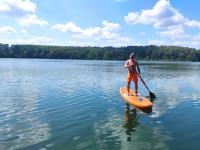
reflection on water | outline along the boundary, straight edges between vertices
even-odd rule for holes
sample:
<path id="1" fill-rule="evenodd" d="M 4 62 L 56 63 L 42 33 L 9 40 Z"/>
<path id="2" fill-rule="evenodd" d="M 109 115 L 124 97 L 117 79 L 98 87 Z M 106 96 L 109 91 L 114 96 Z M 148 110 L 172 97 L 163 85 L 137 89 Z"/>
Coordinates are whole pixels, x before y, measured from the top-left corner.
<path id="1" fill-rule="evenodd" d="M 200 123 L 199 119 L 200 113 L 200 89 L 199 85 L 200 81 L 200 63 L 189 63 L 175 62 L 171 63 L 155 62 L 140 62 L 142 76 L 149 88 L 157 97 L 153 102 L 153 107 L 152 112 L 143 112 L 137 111 L 130 106 L 126 106 L 119 93 L 119 88 L 126 85 L 126 80 L 127 70 L 123 68 L 124 61 L 94 61 L 72 60 L 12 59 L 0 59 L 0 77 L 1 81 L 0 88 L 0 150 L 29 149 L 38 149 L 43 150 L 54 149 L 58 150 L 75 149 L 79 149 L 83 150 L 94 149 L 137 150 L 147 150 L 158 149 L 156 150 L 197 149 L 200 145 L 198 140 L 200 137 Z M 144 95 L 149 95 L 148 91 L 140 81 L 139 83 L 139 92 Z"/>
<path id="2" fill-rule="evenodd" d="M 137 114 L 137 110 L 133 108 L 134 109 L 131 109 L 129 104 L 126 104 L 125 117 L 125 123 L 123 127 L 127 128 L 126 129 L 126 133 L 128 137 L 127 136 L 127 141 L 131 141 L 131 135 L 134 134 L 135 130 L 136 127 L 140 124 L 138 119 L 139 117 Z"/>
<path id="3" fill-rule="evenodd" d="M 127 107 L 127 104 L 124 108 L 125 112 L 124 112 L 123 116 L 119 115 L 116 111 L 113 111 L 108 114 L 109 117 L 105 120 L 99 122 L 95 124 L 94 129 L 95 136 L 92 139 L 93 143 L 97 143 L 94 145 L 96 145 L 95 149 L 118 149 L 122 150 L 126 149 L 135 150 L 140 150 L 145 149 L 150 150 L 154 149 L 163 150 L 168 150 L 169 148 L 168 142 L 169 142 L 174 139 L 169 135 L 171 134 L 166 131 L 165 131 L 162 123 L 160 122 L 157 123 L 148 118 L 146 118 L 147 120 L 146 121 L 141 118 L 145 117 L 145 116 L 148 117 L 148 114 L 144 114 L 128 105 Z M 87 140 L 85 144 L 84 141 L 81 145 L 85 145 L 86 146 L 81 148 L 85 149 L 89 149 L 92 147 L 90 142 L 90 145 Z M 149 123 L 145 122 L 148 120 Z M 87 142 L 88 145 L 86 145 Z"/>
<path id="4" fill-rule="evenodd" d="M 42 120 L 43 115 L 41 112 L 40 115 L 37 111 L 38 92 L 36 88 L 31 83 L 26 81 L 28 79 L 23 79 L 19 82 L 15 82 L 16 78 L 17 78 L 10 69 L 9 74 L 10 76 L 7 77 L 10 81 L 14 81 L 15 83 L 11 82 L 7 83 L 7 85 L 1 89 L 0 98 L 1 103 L 0 112 L 1 116 L 0 123 L 1 127 L 0 128 L 0 149 L 5 150 L 12 150 L 36 144 L 46 140 L 50 138 L 50 131 L 48 123 Z M 17 89 L 13 89 L 12 84 L 17 84 Z M 5 93 L 8 87 L 9 93 Z M 6 96 L 5 98 L 4 93 Z"/>

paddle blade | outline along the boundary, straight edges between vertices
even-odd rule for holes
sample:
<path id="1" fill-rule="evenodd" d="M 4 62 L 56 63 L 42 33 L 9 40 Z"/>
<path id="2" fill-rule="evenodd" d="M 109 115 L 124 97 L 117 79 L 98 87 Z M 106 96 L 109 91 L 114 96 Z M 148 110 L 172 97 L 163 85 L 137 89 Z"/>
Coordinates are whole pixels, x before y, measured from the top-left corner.
<path id="1" fill-rule="evenodd" d="M 150 96 L 150 98 L 156 98 L 155 94 L 151 92 L 149 92 Z"/>

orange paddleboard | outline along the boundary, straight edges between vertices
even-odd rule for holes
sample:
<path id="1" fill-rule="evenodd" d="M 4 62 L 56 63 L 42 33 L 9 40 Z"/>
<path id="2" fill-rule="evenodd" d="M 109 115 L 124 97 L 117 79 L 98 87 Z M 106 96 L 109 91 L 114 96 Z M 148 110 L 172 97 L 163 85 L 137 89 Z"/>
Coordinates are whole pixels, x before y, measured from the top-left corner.
<path id="1" fill-rule="evenodd" d="M 144 110 L 152 108 L 152 102 L 150 101 L 151 100 L 145 97 L 140 95 L 138 97 L 136 94 L 133 90 L 130 90 L 130 95 L 128 96 L 127 88 L 125 87 L 121 87 L 119 93 L 120 91 L 120 93 L 124 100 L 135 107 L 139 109 Z"/>

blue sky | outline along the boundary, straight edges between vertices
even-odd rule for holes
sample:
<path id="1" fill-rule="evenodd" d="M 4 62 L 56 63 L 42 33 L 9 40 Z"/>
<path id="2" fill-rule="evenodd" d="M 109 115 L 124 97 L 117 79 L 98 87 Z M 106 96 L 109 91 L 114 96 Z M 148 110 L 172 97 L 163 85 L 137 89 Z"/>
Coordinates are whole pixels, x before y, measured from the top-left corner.
<path id="1" fill-rule="evenodd" d="M 200 1 L 198 0 L 148 0 L 0 0 L 0 43 L 17 44 L 35 44 L 54 45 L 87 46 L 116 46 L 139 45 L 173 45 L 190 47 L 200 49 L 200 14 L 198 13 L 200 9 Z"/>

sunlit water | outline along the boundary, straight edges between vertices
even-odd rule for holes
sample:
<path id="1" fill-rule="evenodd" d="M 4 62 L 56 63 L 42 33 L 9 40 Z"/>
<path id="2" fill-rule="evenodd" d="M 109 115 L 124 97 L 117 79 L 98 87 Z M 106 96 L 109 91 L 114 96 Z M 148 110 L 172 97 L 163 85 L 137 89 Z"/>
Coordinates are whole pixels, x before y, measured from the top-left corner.
<path id="1" fill-rule="evenodd" d="M 52 60 L 30 59 L 0 59 L 0 150 L 28 149 L 45 150 L 49 149 L 56 150 L 68 150 L 81 149 L 90 150 L 99 149 L 103 150 L 107 149 L 120 150 L 150 150 L 154 149 L 159 150 L 189 150 L 187 149 L 196 150 L 200 148 L 200 118 L 200 63 L 190 63 L 176 62 L 172 63 L 154 62 L 140 62 L 142 76 L 151 90 L 158 97 L 154 101 L 152 113 L 148 114 L 134 110 L 132 106 L 127 106 L 124 102 L 119 93 L 120 86 L 126 86 L 126 76 L 127 70 L 123 68 L 123 61 L 92 61 L 70 60 Z M 140 81 L 139 88 L 139 92 L 144 95 L 148 96 L 148 92 Z"/>

